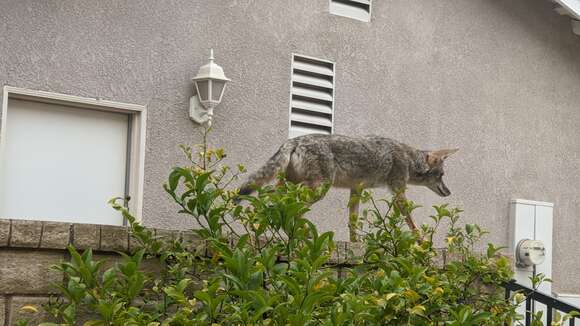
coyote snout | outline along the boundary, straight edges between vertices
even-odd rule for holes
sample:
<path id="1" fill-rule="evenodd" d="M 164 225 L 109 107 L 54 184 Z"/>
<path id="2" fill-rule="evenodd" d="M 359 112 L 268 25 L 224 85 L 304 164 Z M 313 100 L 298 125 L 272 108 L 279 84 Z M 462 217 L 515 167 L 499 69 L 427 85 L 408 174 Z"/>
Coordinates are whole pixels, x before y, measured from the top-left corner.
<path id="1" fill-rule="evenodd" d="M 450 191 L 443 182 L 444 181 L 441 181 L 434 185 L 427 185 L 427 187 L 437 194 L 442 197 L 446 197 L 452 194 L 451 193 Z"/>
<path id="2" fill-rule="evenodd" d="M 388 138 L 373 136 L 358 138 L 335 135 L 326 135 L 312 134 L 291 139 L 285 142 L 263 167 L 249 177 L 240 190 L 240 194 L 249 194 L 258 186 L 265 184 L 274 178 L 277 173 L 283 172 L 290 182 L 305 184 L 310 187 L 316 187 L 324 183 L 328 183 L 336 187 L 351 189 L 350 217 L 358 215 L 358 205 L 357 196 L 361 189 L 386 186 L 398 195 L 398 204 L 405 200 L 404 192 L 408 184 L 425 186 L 442 197 L 452 194 L 443 181 L 445 159 L 458 149 L 430 151 L 419 150 L 407 145 Z M 351 241 L 356 241 L 356 219 L 351 219 L 349 225 L 351 233 Z M 417 229 L 410 215 L 406 213 L 408 226 L 412 229 Z"/>

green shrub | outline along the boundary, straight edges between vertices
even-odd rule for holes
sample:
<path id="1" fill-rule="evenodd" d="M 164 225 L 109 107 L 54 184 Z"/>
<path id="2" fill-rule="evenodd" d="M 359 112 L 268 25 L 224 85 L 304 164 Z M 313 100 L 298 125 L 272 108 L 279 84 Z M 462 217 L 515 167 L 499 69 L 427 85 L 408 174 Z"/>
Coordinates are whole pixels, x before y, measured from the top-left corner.
<path id="1" fill-rule="evenodd" d="M 124 206 L 115 200 L 110 203 L 129 221 L 133 236 L 143 247 L 132 254 L 122 254 L 122 262 L 103 271 L 103 262 L 94 262 L 90 249 L 81 254 L 70 247 L 71 260 L 54 267 L 66 275 L 65 285 L 58 285 L 61 296 L 46 308 L 61 323 L 68 325 L 266 325 L 502 325 L 522 318 L 516 314 L 514 299 L 506 300 L 500 284 L 511 279 L 510 261 L 497 253 L 500 249 L 490 244 L 484 253 L 474 252 L 474 246 L 485 233 L 478 225 L 459 225 L 460 210 L 443 205 L 435 207 L 432 225 L 423 225 L 418 234 L 405 229 L 403 216 L 391 200 L 375 200 L 367 191 L 360 199 L 369 206 L 363 211 L 360 232 L 362 236 L 360 256 L 349 259 L 351 264 L 333 265 L 330 259 L 337 251 L 332 232 L 320 232 L 304 215 L 312 204 L 326 193 L 327 187 L 312 189 L 282 181 L 280 185 L 260 188 L 256 196 L 244 196 L 245 205 L 236 204 L 237 192 L 230 189 L 230 185 L 245 168 L 239 165 L 234 173 L 220 163 L 225 155 L 222 150 L 210 150 L 204 143 L 197 154 L 190 148 L 183 149 L 191 165 L 172 169 L 164 188 L 180 208 L 180 212 L 193 218 L 201 227 L 193 232 L 206 241 L 210 257 L 192 250 L 190 244 L 180 240 L 162 240 L 141 226 Z M 446 234 L 446 251 L 453 260 L 442 265 L 441 251 L 434 249 L 433 238 L 442 224 L 450 224 Z M 146 274 L 139 268 L 144 260 L 157 260 L 162 267 L 160 274 Z"/>

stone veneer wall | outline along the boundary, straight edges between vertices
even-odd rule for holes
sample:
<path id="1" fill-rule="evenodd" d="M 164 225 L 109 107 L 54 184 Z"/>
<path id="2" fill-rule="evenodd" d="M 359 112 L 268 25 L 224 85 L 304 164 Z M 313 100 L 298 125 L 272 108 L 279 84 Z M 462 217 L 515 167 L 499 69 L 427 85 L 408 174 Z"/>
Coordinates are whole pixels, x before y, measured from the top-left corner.
<path id="1" fill-rule="evenodd" d="M 22 318 L 31 318 L 32 323 L 47 319 L 47 315 L 40 308 L 38 313 L 33 315 L 19 310 L 23 305 L 34 305 L 38 307 L 48 301 L 50 297 L 58 294 L 52 284 L 64 281 L 62 273 L 52 270 L 50 266 L 70 259 L 66 249 L 69 244 L 80 250 L 93 248 L 95 260 L 107 259 L 107 266 L 120 259 L 116 251 L 128 252 L 137 247 L 135 242 L 133 242 L 127 227 L 85 224 L 76 224 L 20 220 L 0 219 L 0 326 L 14 325 L 16 321 Z M 360 253 L 360 247 L 355 244 L 347 242 L 337 242 L 337 249 L 330 262 L 335 265 L 339 276 L 343 267 L 351 265 L 350 255 Z M 208 255 L 204 241 L 196 238 L 192 232 L 155 229 L 155 235 L 159 237 L 180 238 L 192 244 L 192 248 Z M 160 268 L 152 261 L 145 261 L 144 269 L 154 271 Z M 438 263 L 445 264 L 447 258 L 445 251 L 441 249 Z"/>

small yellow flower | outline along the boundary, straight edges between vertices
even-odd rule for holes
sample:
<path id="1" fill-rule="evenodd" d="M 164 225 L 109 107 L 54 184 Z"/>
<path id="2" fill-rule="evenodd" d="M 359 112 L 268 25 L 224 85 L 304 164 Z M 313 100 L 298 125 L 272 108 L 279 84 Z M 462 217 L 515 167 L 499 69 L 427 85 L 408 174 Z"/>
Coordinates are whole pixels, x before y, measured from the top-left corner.
<path id="1" fill-rule="evenodd" d="M 314 285 L 314 289 L 317 290 L 318 290 L 328 284 L 329 283 L 325 280 L 327 279 L 323 279 L 318 282 L 318 283 Z"/>
<path id="2" fill-rule="evenodd" d="M 387 300 L 389 300 L 394 297 L 398 295 L 397 293 L 387 293 L 389 294 L 385 294 L 384 297 Z"/>
<path id="3" fill-rule="evenodd" d="M 35 306 L 31 305 L 25 305 L 20 308 L 20 312 L 29 313 L 38 313 L 38 309 Z"/>
<path id="4" fill-rule="evenodd" d="M 420 297 L 418 293 L 413 290 L 409 289 L 402 294 L 406 297 L 412 302 L 417 301 Z"/>
<path id="5" fill-rule="evenodd" d="M 424 306 L 420 305 L 417 305 L 415 306 L 408 311 L 412 314 L 420 315 L 424 315 L 426 308 Z"/>
<path id="6" fill-rule="evenodd" d="M 433 284 L 437 281 L 436 280 L 434 277 L 426 276 L 428 275 L 423 275 L 423 276 L 427 283 L 428 282 L 429 284 Z"/>
<path id="7" fill-rule="evenodd" d="M 414 249 L 418 251 L 419 252 L 425 252 L 425 248 L 423 248 L 423 246 L 416 243 L 416 244 L 413 245 Z"/>
<path id="8" fill-rule="evenodd" d="M 445 292 L 444 291 L 441 287 L 438 287 L 433 290 L 434 295 L 441 295 Z"/>

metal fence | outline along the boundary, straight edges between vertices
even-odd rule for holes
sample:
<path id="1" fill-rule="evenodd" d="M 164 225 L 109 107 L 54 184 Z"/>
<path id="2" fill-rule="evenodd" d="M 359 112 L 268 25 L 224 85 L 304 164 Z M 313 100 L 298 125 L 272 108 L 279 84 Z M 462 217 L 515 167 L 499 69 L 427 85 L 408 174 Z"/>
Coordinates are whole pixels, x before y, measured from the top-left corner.
<path id="1" fill-rule="evenodd" d="M 532 314 L 536 309 L 536 302 L 546 306 L 544 315 L 546 319 L 546 325 L 550 325 L 553 320 L 553 314 L 555 310 L 564 313 L 568 313 L 574 311 L 580 312 L 580 308 L 574 306 L 559 300 L 558 299 L 519 284 L 514 281 L 504 284 L 506 300 L 510 298 L 512 292 L 518 291 L 526 295 L 525 308 L 525 325 L 527 326 L 531 325 Z M 568 321 L 570 326 L 575 326 L 575 319 L 580 319 L 580 318 L 572 318 Z"/>

